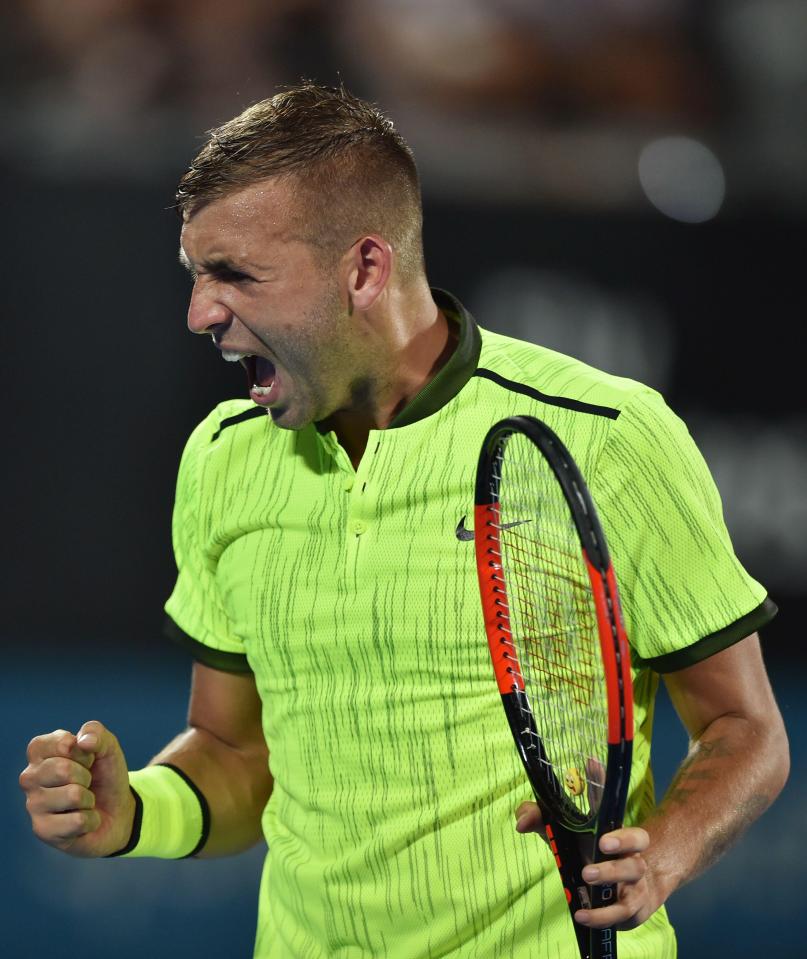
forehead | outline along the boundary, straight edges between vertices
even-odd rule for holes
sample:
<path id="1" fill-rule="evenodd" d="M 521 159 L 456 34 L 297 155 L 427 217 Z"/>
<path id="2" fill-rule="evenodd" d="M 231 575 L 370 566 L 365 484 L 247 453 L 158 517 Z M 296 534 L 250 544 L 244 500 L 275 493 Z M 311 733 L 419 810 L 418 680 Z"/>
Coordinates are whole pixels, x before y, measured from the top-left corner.
<path id="1" fill-rule="evenodd" d="M 290 178 L 275 177 L 240 189 L 203 205 L 184 221 L 181 234 L 181 246 L 191 260 L 202 259 L 216 253 L 225 253 L 231 256 L 244 257 L 259 249 L 278 246 L 299 239 L 297 203 L 298 195 Z"/>

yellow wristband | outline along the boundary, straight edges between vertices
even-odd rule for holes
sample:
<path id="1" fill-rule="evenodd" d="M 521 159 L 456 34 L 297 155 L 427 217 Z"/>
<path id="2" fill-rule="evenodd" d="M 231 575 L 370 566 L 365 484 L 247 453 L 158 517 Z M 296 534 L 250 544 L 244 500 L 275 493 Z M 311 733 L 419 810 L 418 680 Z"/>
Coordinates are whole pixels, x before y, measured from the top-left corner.
<path id="1" fill-rule="evenodd" d="M 124 857 L 149 857 L 176 859 L 192 856 L 200 851 L 207 839 L 210 826 L 209 808 L 204 796 L 189 777 L 177 767 L 170 764 L 156 764 L 129 773 L 129 782 L 137 806 L 130 840 L 124 848 L 114 855 Z"/>

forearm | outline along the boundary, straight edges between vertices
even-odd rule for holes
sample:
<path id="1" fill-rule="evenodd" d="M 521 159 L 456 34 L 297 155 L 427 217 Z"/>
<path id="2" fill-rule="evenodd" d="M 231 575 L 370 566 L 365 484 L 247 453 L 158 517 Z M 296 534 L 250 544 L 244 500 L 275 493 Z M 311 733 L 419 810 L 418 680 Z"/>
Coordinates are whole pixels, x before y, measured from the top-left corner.
<path id="1" fill-rule="evenodd" d="M 149 764 L 169 763 L 178 767 L 191 779 L 207 800 L 210 812 L 210 834 L 199 856 L 208 857 L 231 855 L 250 848 L 261 838 L 261 815 L 271 793 L 272 781 L 268 769 L 266 747 L 238 748 L 230 745 L 203 729 L 191 726 L 168 744 Z"/>
<path id="2" fill-rule="evenodd" d="M 688 756 L 681 765 L 661 803 L 642 825 L 650 835 L 650 847 L 645 855 L 649 879 L 661 904 L 679 887 L 697 876 L 715 862 L 764 811 L 774 800 L 783 786 L 789 770 L 787 739 L 781 724 L 726 714 L 714 720 L 692 743 Z"/>

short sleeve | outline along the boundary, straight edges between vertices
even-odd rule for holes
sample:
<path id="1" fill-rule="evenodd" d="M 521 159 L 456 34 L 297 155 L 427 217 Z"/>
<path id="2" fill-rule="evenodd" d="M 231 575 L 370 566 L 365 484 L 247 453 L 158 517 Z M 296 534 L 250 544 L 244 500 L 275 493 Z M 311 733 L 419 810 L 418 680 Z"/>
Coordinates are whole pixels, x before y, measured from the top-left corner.
<path id="1" fill-rule="evenodd" d="M 611 551 L 627 629 L 638 664 L 646 663 L 659 672 L 668 672 L 691 665 L 733 644 L 766 624 L 776 614 L 776 607 L 767 597 L 766 590 L 747 573 L 735 555 L 723 517 L 721 499 L 708 468 L 683 422 L 668 408 L 658 393 L 648 390 L 634 396 L 617 418 L 599 460 L 592 491 Z"/>
<path id="2" fill-rule="evenodd" d="M 178 574 L 174 589 L 165 606 L 167 615 L 166 634 L 189 649 L 195 659 L 211 667 L 232 672 L 250 672 L 243 644 L 233 633 L 221 600 L 216 580 L 216 561 L 206 546 L 210 524 L 210 510 L 215 506 L 212 491 L 205 491 L 204 453 L 210 442 L 213 429 L 208 421 L 204 421 L 192 434 L 183 453 L 179 468 L 172 527 L 173 545 Z"/>

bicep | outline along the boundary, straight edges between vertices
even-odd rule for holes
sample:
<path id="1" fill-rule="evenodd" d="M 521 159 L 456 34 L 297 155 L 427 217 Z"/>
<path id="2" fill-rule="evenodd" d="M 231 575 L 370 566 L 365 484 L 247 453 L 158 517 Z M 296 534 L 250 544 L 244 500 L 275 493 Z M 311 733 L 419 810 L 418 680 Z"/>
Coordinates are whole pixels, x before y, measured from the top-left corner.
<path id="1" fill-rule="evenodd" d="M 674 706 L 691 738 L 697 739 L 710 724 L 721 717 L 730 716 L 747 719 L 759 728 L 784 727 L 763 662 L 758 635 L 754 633 L 743 640 L 689 667 L 664 675 L 664 681 Z"/>
<path id="2" fill-rule="evenodd" d="M 196 661 L 193 667 L 188 723 L 192 728 L 203 729 L 227 745 L 240 750 L 266 750 L 261 721 L 261 704 L 253 674 L 232 673 L 214 669 Z"/>

